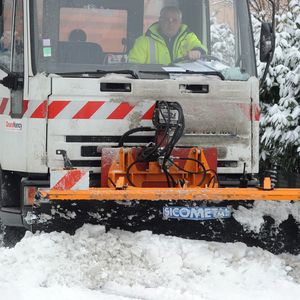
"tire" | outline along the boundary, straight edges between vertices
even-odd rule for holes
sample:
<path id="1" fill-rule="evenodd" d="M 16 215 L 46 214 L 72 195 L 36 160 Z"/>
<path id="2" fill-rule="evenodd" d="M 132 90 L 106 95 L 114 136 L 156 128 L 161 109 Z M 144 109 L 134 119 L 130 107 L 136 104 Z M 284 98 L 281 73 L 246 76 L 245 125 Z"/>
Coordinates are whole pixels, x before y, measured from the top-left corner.
<path id="1" fill-rule="evenodd" d="M 4 247 L 8 247 L 11 248 L 15 246 L 24 236 L 26 231 L 26 229 L 21 227 L 14 227 L 6 226 L 5 228 L 4 226 L 3 239 L 2 243 Z"/>
<path id="2" fill-rule="evenodd" d="M 0 246 L 1 248 L 4 244 L 3 240 L 4 234 L 4 227 L 1 222 L 1 218 L 0 221 Z"/>
<path id="3" fill-rule="evenodd" d="M 3 197 L 3 191 L 2 193 L 3 187 L 3 173 L 1 165 L 0 166 L 0 208 L 1 210 L 3 199 L 2 201 Z M 2 226 L 1 219 L 0 220 L 0 229 L 1 227 Z M 1 229 L 0 231 L 1 233 Z"/>
<path id="4" fill-rule="evenodd" d="M 3 207 L 19 207 L 20 205 L 20 176 L 14 172 L 8 171 L 3 171 L 0 165 L 0 208 Z"/>
<path id="5" fill-rule="evenodd" d="M 3 171 L 0 164 L 0 207 L 20 207 L 20 177 L 16 173 L 8 171 Z M 25 228 L 20 227 L 16 227 L 6 226 L 2 224 L 0 219 L 0 246 L 9 247 L 14 247 L 24 236 L 26 231 Z"/>

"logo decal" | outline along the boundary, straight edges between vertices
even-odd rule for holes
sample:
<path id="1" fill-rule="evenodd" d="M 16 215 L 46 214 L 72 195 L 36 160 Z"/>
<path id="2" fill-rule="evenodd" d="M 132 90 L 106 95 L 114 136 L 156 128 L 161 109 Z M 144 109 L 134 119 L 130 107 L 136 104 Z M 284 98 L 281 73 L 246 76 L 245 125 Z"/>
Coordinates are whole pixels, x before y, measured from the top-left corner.
<path id="1" fill-rule="evenodd" d="M 22 131 L 23 127 L 22 122 L 12 121 L 5 121 L 5 128 L 8 130 L 18 131 Z"/>
<path id="2" fill-rule="evenodd" d="M 185 207 L 171 206 L 167 206 L 163 208 L 163 218 L 166 219 L 181 219 L 199 221 L 219 219 L 230 218 L 231 216 L 231 210 L 227 207 Z"/>

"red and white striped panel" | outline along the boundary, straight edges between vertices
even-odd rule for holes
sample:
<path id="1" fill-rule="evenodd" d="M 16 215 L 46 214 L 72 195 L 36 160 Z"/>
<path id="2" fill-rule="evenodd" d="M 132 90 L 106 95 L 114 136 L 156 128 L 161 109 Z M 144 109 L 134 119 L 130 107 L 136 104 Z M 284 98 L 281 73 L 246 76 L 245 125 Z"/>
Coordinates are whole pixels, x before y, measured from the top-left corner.
<path id="1" fill-rule="evenodd" d="M 23 105 L 24 118 L 42 119 L 48 117 L 49 120 L 60 119 L 66 119 L 81 120 L 85 119 L 104 120 L 129 120 L 134 117 L 138 117 L 144 120 L 151 120 L 154 110 L 155 103 L 151 101 L 145 101 L 135 104 L 123 102 L 119 103 L 108 101 L 82 101 L 60 100 L 50 100 L 48 107 L 47 100 L 43 101 L 34 101 L 24 100 Z M 260 109 L 258 104 L 236 103 L 249 121 L 259 121 L 260 117 Z M 9 101 L 7 98 L 3 98 L 0 102 L 0 115 L 2 114 L 9 115 Z"/>
<path id="2" fill-rule="evenodd" d="M 66 100 L 60 101 L 55 100 L 50 102 L 48 109 L 48 119 L 72 119 L 76 120 L 85 119 L 119 120 L 130 119 L 131 117 L 138 116 L 142 119 L 147 120 L 152 118 L 155 102 L 142 102 L 135 104 L 125 103 L 127 102 L 118 103 L 107 101 L 70 101 Z"/>
<path id="3" fill-rule="evenodd" d="M 260 121 L 260 108 L 259 104 L 253 104 L 252 107 L 252 118 L 250 118 L 254 121 Z"/>
<path id="4" fill-rule="evenodd" d="M 47 101 L 34 101 L 24 100 L 23 107 L 24 118 L 41 119 L 48 117 L 49 120 L 58 119 L 72 119 L 76 120 L 89 119 L 116 120 L 123 120 L 138 116 L 143 120 L 151 120 L 153 114 L 155 103 L 151 101 L 138 103 L 133 105 L 125 102 L 118 103 L 107 101 L 82 101 L 60 100 L 51 100 L 48 107 Z M 9 115 L 9 102 L 7 98 L 0 100 L 0 115 L 3 114 Z"/>
<path id="5" fill-rule="evenodd" d="M 24 117 L 27 118 L 42 119 L 46 118 L 47 114 L 47 100 L 43 101 L 34 101 L 24 100 L 23 105 L 23 109 Z"/>
<path id="6" fill-rule="evenodd" d="M 9 99 L 7 98 L 4 98 L 0 99 L 0 115 L 9 115 Z"/>
<path id="7" fill-rule="evenodd" d="M 244 114 L 247 120 L 252 121 L 259 121 L 260 119 L 260 108 L 258 104 L 254 104 L 238 103 L 238 104 L 240 108 Z"/>
<path id="8" fill-rule="evenodd" d="M 73 170 L 51 170 L 50 175 L 50 188 L 56 190 L 85 190 L 89 188 L 89 171 L 75 169 Z"/>
<path id="9" fill-rule="evenodd" d="M 43 119 L 41 118 L 46 118 L 47 114 L 47 101 L 34 101 L 24 100 L 23 103 L 23 114 L 25 118 L 38 118 Z M 4 98 L 0 100 L 0 115 L 10 115 L 9 103 L 9 99 L 8 98 Z"/>

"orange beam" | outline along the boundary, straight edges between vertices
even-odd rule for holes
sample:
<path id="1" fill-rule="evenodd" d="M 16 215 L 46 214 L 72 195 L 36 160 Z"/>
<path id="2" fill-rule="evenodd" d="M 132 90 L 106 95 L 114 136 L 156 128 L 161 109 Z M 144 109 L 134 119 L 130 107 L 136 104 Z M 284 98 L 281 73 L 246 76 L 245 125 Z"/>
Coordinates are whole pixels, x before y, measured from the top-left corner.
<path id="1" fill-rule="evenodd" d="M 182 200 L 193 201 L 198 200 L 219 201 L 226 200 L 230 201 L 245 200 L 276 200 L 283 201 L 300 200 L 300 189 L 285 189 L 263 190 L 255 188 L 172 188 L 138 188 L 130 187 L 124 190 L 116 190 L 112 188 L 92 188 L 82 191 L 76 191 L 68 190 L 64 191 L 40 189 L 41 196 L 46 200 L 61 201 L 88 201 L 92 200 L 105 201 L 125 201 L 144 200 L 153 201 L 160 200 L 164 201 L 173 200 Z"/>

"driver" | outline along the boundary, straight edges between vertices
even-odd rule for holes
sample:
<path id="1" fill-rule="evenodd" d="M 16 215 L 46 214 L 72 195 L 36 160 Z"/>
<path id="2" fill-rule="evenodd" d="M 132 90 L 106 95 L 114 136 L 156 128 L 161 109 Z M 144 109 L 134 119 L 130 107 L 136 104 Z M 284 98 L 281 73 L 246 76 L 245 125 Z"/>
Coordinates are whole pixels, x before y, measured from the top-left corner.
<path id="1" fill-rule="evenodd" d="M 188 26 L 182 23 L 182 14 L 179 8 L 173 6 L 163 7 L 160 13 L 160 17 L 158 22 L 151 25 L 146 34 L 138 38 L 135 43 L 129 54 L 128 59 L 130 63 L 151 64 L 162 64 L 167 65 L 180 58 L 192 60 L 192 61 L 200 59 L 201 54 L 206 54 L 207 49 L 197 37 L 194 33 L 189 31 Z"/>

